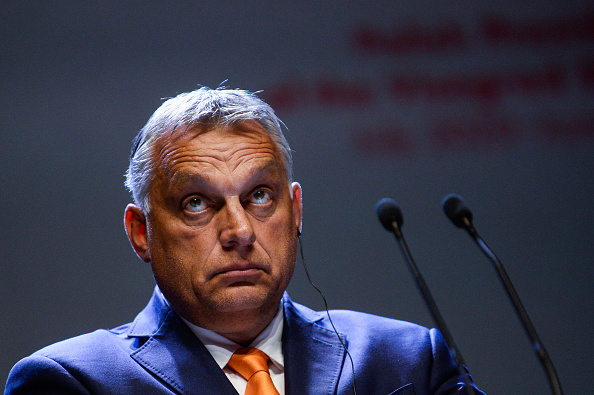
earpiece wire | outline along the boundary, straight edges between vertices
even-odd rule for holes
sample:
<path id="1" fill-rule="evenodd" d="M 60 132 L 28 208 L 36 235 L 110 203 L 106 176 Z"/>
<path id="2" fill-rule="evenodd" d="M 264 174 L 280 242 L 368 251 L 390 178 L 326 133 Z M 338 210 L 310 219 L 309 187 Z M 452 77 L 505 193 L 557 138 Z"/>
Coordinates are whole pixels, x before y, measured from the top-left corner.
<path id="1" fill-rule="evenodd" d="M 325 307 L 326 312 L 332 327 L 347 355 L 349 359 L 351 366 L 353 374 L 353 394 L 357 395 L 356 387 L 356 383 L 355 376 L 356 378 L 354 363 L 351 355 L 347 347 L 340 336 L 334 324 L 330 314 L 327 301 L 322 291 L 315 285 L 311 279 L 305 260 L 303 250 L 303 245 L 300 233 L 299 231 L 298 236 L 300 251 L 301 258 L 307 279 L 314 289 L 319 293 L 323 300 Z"/>

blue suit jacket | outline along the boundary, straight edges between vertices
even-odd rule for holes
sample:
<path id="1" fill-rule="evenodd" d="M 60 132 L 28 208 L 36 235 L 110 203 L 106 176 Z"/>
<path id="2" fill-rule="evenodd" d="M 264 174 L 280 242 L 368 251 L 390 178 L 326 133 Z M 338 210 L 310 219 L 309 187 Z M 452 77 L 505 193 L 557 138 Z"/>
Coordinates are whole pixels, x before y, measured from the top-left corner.
<path id="1" fill-rule="evenodd" d="M 99 330 L 51 345 L 18 362 L 9 375 L 5 394 L 151 394 L 238 394 L 204 346 L 163 300 L 159 292 L 155 292 L 149 303 L 133 322 L 110 330 Z M 330 312 L 332 319 L 354 362 L 357 394 L 451 394 L 466 393 L 440 333 L 409 323 L 356 312 L 335 310 Z M 295 303 L 285 294 L 283 298 L 285 317 L 283 337 L 283 351 L 285 359 L 286 395 L 321 394 L 352 394 L 353 370 L 344 348 L 331 327 L 325 312 L 316 312 Z"/>

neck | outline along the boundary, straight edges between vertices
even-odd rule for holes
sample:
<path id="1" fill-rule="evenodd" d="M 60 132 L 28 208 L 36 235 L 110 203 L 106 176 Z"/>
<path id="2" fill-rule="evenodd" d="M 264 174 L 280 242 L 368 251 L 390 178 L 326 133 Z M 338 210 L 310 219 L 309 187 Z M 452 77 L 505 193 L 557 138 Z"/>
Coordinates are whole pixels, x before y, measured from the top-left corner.
<path id="1" fill-rule="evenodd" d="M 227 320 L 224 319 L 214 325 L 204 328 L 212 330 L 243 347 L 247 347 L 265 330 L 275 317 L 278 312 L 278 307 L 276 310 L 267 314 L 260 313 L 250 314 L 240 314 L 237 316 L 231 317 Z"/>
<path id="2" fill-rule="evenodd" d="M 253 311 L 251 310 L 235 312 L 208 314 L 203 313 L 190 317 L 184 314 L 180 314 L 176 309 L 172 307 L 184 320 L 194 325 L 214 332 L 238 344 L 243 347 L 249 346 L 271 323 L 279 311 L 280 302 L 275 309 L 270 309 Z"/>

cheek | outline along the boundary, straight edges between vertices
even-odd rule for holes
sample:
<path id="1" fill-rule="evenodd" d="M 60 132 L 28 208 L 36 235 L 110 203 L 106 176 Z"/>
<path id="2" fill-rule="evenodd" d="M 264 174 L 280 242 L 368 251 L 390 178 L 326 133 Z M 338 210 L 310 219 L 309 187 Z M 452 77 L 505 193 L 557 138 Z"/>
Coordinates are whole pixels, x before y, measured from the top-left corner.
<path id="1" fill-rule="evenodd" d="M 167 281 L 188 281 L 204 265 L 205 258 L 208 254 L 209 243 L 203 232 L 198 233 L 194 230 L 182 229 L 163 231 L 161 227 L 161 231 L 152 233 L 149 245 L 150 254 L 154 273 Z"/>
<path id="2" fill-rule="evenodd" d="M 208 257 L 212 254 L 202 248 L 203 244 L 200 238 L 187 236 L 170 239 L 157 239 L 153 249 L 155 256 L 151 263 L 155 279 L 161 290 L 169 301 L 177 305 L 182 309 L 190 308 L 195 303 L 196 295 L 207 290 Z"/>
<path id="3" fill-rule="evenodd" d="M 277 268 L 284 273 L 292 273 L 294 268 L 297 248 L 297 234 L 292 220 L 290 221 L 285 219 L 274 224 L 265 224 L 262 230 L 265 235 L 265 239 L 261 243 L 266 245 L 263 247 L 269 252 L 273 262 L 278 262 Z"/>

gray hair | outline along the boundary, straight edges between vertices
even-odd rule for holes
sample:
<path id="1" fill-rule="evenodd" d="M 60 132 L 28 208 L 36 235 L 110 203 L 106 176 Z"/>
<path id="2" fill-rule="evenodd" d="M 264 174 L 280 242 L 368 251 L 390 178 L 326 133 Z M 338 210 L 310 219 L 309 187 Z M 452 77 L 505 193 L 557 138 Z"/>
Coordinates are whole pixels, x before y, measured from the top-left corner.
<path id="1" fill-rule="evenodd" d="M 280 152 L 289 187 L 292 181 L 292 157 L 289 145 L 281 129 L 284 125 L 276 115 L 271 107 L 253 93 L 244 90 L 234 89 L 202 87 L 196 90 L 180 94 L 165 101 L 153 114 L 145 125 L 134 139 L 125 184 L 131 193 L 135 203 L 145 214 L 149 212 L 149 194 L 150 184 L 154 176 L 156 164 L 152 147 L 158 138 L 166 132 L 173 132 L 179 127 L 187 127 L 196 124 L 203 125 L 209 129 L 219 126 L 231 126 L 249 120 L 257 120 L 270 136 Z"/>

